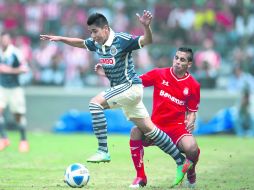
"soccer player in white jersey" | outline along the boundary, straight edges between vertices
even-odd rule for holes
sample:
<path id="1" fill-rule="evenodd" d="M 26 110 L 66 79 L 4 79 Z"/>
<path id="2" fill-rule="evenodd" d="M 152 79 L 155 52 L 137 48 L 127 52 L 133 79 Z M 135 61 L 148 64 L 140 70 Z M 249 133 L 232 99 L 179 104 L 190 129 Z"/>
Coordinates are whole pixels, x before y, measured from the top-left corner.
<path id="1" fill-rule="evenodd" d="M 28 67 L 19 50 L 12 44 L 12 40 L 10 34 L 6 33 L 1 34 L 0 43 L 1 47 L 0 54 L 0 133 L 1 137 L 0 142 L 0 151 L 5 149 L 10 143 L 4 128 L 5 124 L 5 119 L 3 115 L 3 111 L 8 105 L 11 113 L 14 114 L 14 117 L 21 136 L 21 140 L 19 146 L 19 152 L 29 152 L 29 146 L 26 135 L 26 116 L 25 118 L 26 110 L 26 105 L 24 91 L 20 86 L 18 78 L 19 74 L 23 73 L 28 71 Z"/>
<path id="2" fill-rule="evenodd" d="M 89 162 L 97 163 L 100 162 L 110 162 L 110 156 L 107 141 L 107 124 L 104 112 L 104 109 L 122 108 L 123 111 L 128 119 L 134 122 L 137 127 L 149 138 L 153 140 L 156 145 L 171 156 L 177 164 L 177 173 L 175 183 L 180 183 L 188 169 L 191 167 L 192 163 L 187 160 L 180 152 L 169 137 L 161 130 L 156 127 L 152 122 L 146 109 L 142 101 L 143 95 L 143 88 L 141 80 L 136 73 L 134 68 L 134 64 L 132 60 L 132 51 L 139 49 L 146 45 L 152 43 L 152 32 L 150 26 L 152 15 L 149 11 L 144 10 L 143 15 L 137 14 L 138 19 L 144 29 L 144 35 L 140 36 L 135 36 L 125 33 L 116 33 L 111 29 L 105 16 L 99 13 L 94 13 L 89 16 L 87 21 L 88 29 L 91 35 L 91 37 L 84 40 L 79 38 L 73 38 L 60 36 L 46 35 L 40 35 L 41 40 L 59 41 L 75 47 L 84 48 L 90 51 L 95 51 L 98 55 L 100 60 L 99 61 L 103 68 L 106 76 L 109 79 L 111 87 L 92 98 L 89 104 L 89 109 L 92 116 L 93 129 L 98 141 L 98 149 L 96 153 L 86 160 Z"/>

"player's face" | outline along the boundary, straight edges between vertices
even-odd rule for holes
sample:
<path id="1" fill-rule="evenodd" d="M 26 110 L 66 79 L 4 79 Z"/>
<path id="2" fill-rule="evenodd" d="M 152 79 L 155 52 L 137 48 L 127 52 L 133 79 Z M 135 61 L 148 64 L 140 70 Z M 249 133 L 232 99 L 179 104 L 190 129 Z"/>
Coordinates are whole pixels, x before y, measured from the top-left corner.
<path id="1" fill-rule="evenodd" d="M 185 73 L 188 69 L 189 68 L 191 67 L 192 62 L 190 61 L 188 61 L 188 53 L 179 51 L 177 51 L 175 57 L 174 55 L 173 64 L 173 70 L 175 74 L 181 75 L 185 74 Z"/>
<path id="2" fill-rule="evenodd" d="M 4 50 L 7 48 L 11 41 L 10 37 L 8 36 L 10 35 L 5 34 L 3 35 L 2 36 L 0 40 L 2 47 Z"/>
<path id="3" fill-rule="evenodd" d="M 90 25 L 89 27 L 88 25 L 88 29 L 90 33 L 92 38 L 93 38 L 93 40 L 102 45 L 107 41 L 109 34 L 109 27 L 105 25 L 103 28 L 98 27 L 94 25 Z"/>

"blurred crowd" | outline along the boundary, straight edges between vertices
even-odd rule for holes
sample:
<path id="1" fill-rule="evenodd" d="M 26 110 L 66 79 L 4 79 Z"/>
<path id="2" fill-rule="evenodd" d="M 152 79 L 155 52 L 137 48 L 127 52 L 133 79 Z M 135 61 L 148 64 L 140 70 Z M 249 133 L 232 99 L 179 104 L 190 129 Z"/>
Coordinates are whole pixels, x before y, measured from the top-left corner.
<path id="1" fill-rule="evenodd" d="M 70 87 L 78 87 L 100 85 L 108 85 L 108 81 L 104 78 L 96 76 L 93 68 L 97 60 L 96 56 L 84 50 L 53 42 L 40 41 L 39 34 L 50 34 L 84 38 L 89 36 L 86 26 L 86 20 L 89 14 L 96 11 L 104 14 L 108 19 L 112 28 L 117 32 L 128 32 L 135 35 L 141 35 L 143 31 L 136 18 L 136 13 L 141 12 L 145 9 L 152 11 L 154 18 L 152 24 L 154 39 L 153 44 L 134 53 L 137 71 L 140 74 L 154 67 L 161 67 L 168 66 L 178 46 L 187 45 L 193 48 L 196 52 L 191 73 L 201 82 L 201 88 L 219 88 L 234 91 L 244 90 L 247 86 L 254 93 L 254 0 L 192 0 L 188 1 L 150 0 L 143 0 L 132 3 L 126 0 L 95 0 L 91 1 L 87 0 L 7 0 L 0 0 L 0 32 L 7 31 L 13 35 L 15 45 L 21 49 L 31 68 L 31 72 L 20 76 L 21 83 L 25 85 L 52 85 Z"/>

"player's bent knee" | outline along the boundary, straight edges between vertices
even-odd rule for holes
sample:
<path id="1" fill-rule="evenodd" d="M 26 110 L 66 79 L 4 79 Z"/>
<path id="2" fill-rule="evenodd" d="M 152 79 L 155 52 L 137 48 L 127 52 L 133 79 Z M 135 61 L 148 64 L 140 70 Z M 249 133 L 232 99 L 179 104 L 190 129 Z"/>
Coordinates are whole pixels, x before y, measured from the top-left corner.
<path id="1" fill-rule="evenodd" d="M 185 147 L 185 151 L 189 153 L 194 154 L 198 153 L 198 147 L 196 143 L 189 143 L 191 144 L 187 144 Z"/>
<path id="2" fill-rule="evenodd" d="M 135 123 L 135 124 L 139 129 L 140 130 L 144 133 L 145 133 L 149 132 L 153 130 L 155 126 L 152 122 L 150 118 L 149 117 L 147 118 L 131 118 L 129 119 Z"/>
<path id="3" fill-rule="evenodd" d="M 135 126 L 131 129 L 130 138 L 133 140 L 141 140 L 142 138 L 143 133 L 142 132 L 137 126 Z"/>
<path id="4" fill-rule="evenodd" d="M 194 138 L 190 136 L 187 136 L 183 138 L 180 142 L 181 149 L 186 153 L 192 154 L 196 154 L 198 151 L 198 146 Z"/>

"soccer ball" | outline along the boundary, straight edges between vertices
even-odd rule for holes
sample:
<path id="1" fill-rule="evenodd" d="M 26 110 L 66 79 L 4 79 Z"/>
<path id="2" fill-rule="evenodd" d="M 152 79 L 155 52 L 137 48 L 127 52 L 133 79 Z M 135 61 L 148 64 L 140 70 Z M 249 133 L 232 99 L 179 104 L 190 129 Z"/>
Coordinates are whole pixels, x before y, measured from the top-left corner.
<path id="1" fill-rule="evenodd" d="M 70 187 L 75 188 L 80 188 L 84 186 L 88 183 L 90 177 L 89 172 L 89 170 L 83 165 L 79 163 L 76 163 L 69 165 L 66 170 L 64 176 L 64 182 L 68 184 Z"/>

